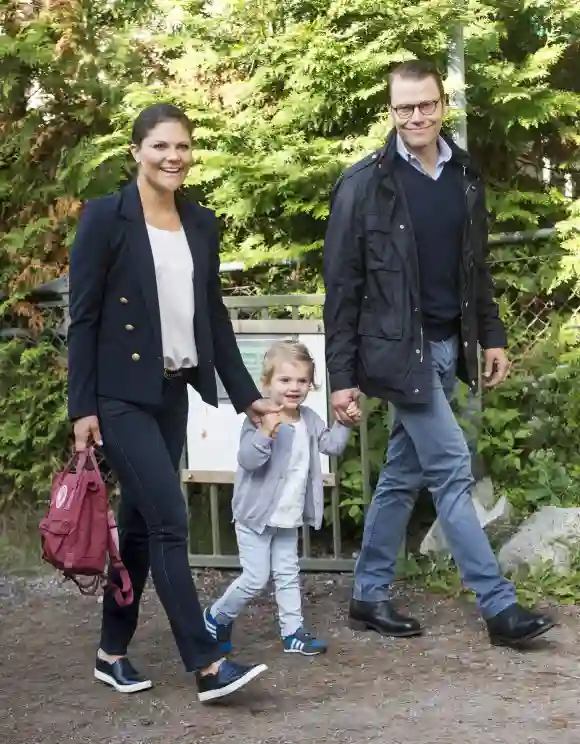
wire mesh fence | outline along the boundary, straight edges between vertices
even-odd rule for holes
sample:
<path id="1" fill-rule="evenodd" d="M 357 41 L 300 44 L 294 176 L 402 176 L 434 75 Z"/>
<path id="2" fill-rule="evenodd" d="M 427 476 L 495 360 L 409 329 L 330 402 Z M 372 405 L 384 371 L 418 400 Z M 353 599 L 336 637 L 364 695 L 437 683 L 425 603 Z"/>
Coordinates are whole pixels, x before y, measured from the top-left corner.
<path id="1" fill-rule="evenodd" d="M 567 256 L 559 251 L 529 255 L 507 255 L 506 249 L 493 252 L 489 263 L 500 308 L 500 312 L 508 333 L 509 352 L 513 362 L 514 370 L 525 370 L 527 361 L 537 353 L 538 349 L 556 334 L 561 342 L 573 345 L 580 342 L 580 283 L 576 281 L 564 281 L 559 279 L 562 262 Z"/>

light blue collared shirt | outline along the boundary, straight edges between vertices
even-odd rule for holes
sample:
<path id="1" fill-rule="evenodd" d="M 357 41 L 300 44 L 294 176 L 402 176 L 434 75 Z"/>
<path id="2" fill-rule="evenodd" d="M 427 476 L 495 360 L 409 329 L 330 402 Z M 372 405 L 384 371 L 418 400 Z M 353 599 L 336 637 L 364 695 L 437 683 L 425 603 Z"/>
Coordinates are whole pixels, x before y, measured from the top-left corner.
<path id="1" fill-rule="evenodd" d="M 438 146 L 438 158 L 434 174 L 428 173 L 424 168 L 420 160 L 408 150 L 400 134 L 397 134 L 397 151 L 400 156 L 417 170 L 423 174 L 434 180 L 438 180 L 446 163 L 450 161 L 452 157 L 452 152 L 450 147 L 444 139 L 439 135 L 437 142 Z"/>

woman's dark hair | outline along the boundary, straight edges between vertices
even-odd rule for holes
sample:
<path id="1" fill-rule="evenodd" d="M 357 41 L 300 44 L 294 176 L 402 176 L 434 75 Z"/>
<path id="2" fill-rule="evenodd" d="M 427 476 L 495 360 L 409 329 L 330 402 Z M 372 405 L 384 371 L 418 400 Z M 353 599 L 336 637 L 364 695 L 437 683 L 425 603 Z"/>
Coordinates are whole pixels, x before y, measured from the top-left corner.
<path id="1" fill-rule="evenodd" d="M 173 121 L 181 123 L 187 130 L 191 136 L 193 127 L 192 123 L 184 112 L 179 108 L 172 104 L 161 103 L 154 104 L 142 110 L 134 121 L 132 129 L 131 142 L 135 145 L 140 146 L 145 137 L 159 124 Z"/>

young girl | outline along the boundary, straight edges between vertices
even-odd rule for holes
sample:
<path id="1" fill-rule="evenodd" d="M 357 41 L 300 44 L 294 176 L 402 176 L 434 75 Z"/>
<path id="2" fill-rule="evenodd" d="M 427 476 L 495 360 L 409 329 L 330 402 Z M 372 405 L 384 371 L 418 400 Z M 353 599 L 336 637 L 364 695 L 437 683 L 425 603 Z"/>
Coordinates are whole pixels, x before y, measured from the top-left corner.
<path id="1" fill-rule="evenodd" d="M 307 348 L 302 344 L 292 341 L 282 341 L 273 345 L 265 355 L 262 379 L 264 394 L 281 407 L 280 412 L 266 415 L 258 428 L 247 417 L 241 431 L 237 473 L 232 504 L 242 573 L 205 614 L 206 628 L 220 643 L 224 653 L 230 652 L 232 623 L 248 602 L 263 591 L 271 575 L 274 583 L 284 652 L 315 655 L 326 651 L 326 644 L 316 639 L 305 627 L 302 612 L 299 575 L 298 528 L 304 524 L 321 529 L 324 503 L 322 475 L 319 454 L 338 455 L 344 451 L 350 435 L 350 429 L 338 422 L 329 429 L 315 412 L 302 404 L 314 384 L 315 364 Z M 353 420 L 360 420 L 360 412 L 354 403 L 347 411 Z"/>

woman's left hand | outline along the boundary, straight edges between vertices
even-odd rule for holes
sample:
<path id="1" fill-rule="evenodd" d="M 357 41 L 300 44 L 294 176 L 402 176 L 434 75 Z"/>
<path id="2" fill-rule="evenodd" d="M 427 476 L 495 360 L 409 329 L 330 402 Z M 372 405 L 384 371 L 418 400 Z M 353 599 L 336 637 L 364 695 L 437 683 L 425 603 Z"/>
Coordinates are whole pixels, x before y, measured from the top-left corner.
<path id="1" fill-rule="evenodd" d="M 261 397 L 253 402 L 246 412 L 248 416 L 253 422 L 257 426 L 261 423 L 262 417 L 269 414 L 278 413 L 282 410 L 282 406 L 274 404 L 269 400 Z"/>

